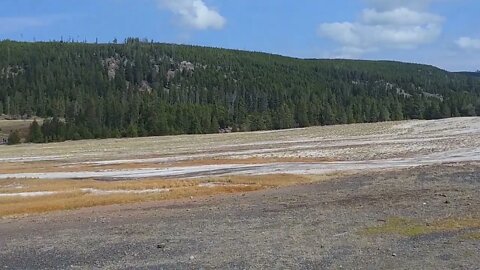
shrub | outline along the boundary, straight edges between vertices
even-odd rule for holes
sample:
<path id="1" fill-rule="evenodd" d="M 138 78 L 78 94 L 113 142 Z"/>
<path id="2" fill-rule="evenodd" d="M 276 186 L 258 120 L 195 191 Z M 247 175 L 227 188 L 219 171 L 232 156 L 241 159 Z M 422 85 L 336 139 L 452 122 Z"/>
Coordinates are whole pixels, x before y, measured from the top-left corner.
<path id="1" fill-rule="evenodd" d="M 21 139 L 18 131 L 16 130 L 11 132 L 8 138 L 8 144 L 11 145 L 19 144 L 21 143 Z"/>

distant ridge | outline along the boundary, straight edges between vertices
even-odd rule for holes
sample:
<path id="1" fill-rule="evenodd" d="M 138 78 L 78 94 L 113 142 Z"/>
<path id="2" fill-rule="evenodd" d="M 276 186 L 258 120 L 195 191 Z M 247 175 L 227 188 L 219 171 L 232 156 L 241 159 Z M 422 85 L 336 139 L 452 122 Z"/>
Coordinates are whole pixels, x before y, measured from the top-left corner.
<path id="1" fill-rule="evenodd" d="M 473 72 L 469 72 L 463 71 L 465 72 L 457 72 L 455 73 L 468 76 L 479 77 L 480 79 L 480 71 Z"/>
<path id="2" fill-rule="evenodd" d="M 27 116 L 35 115 L 46 119 L 41 130 L 41 139 L 34 140 L 47 142 L 78 139 L 208 133 L 263 130 L 310 126 L 411 119 L 434 119 L 447 117 L 480 115 L 480 80 L 476 73 L 452 73 L 432 66 L 388 61 L 300 59 L 270 54 L 194 46 L 143 42 L 131 37 L 121 44 L 97 44 L 54 42 L 29 43 L 6 41 L 0 42 L 0 114 Z"/>

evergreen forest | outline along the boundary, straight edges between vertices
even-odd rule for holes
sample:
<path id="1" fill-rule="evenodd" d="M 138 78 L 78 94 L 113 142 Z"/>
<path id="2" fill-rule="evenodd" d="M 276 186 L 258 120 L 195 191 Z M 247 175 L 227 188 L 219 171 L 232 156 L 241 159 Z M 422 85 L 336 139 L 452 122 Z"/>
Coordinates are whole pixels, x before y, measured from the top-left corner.
<path id="1" fill-rule="evenodd" d="M 73 42 L 47 42 L 29 43 L 9 41 L 0 41 L 0 115 L 25 118 L 39 117 L 45 119 L 41 125 L 33 121 L 27 141 L 38 143 L 85 139 L 149 136 L 267 130 L 326 125 L 417 119 L 436 119 L 452 117 L 480 115 L 480 77 L 478 72 L 464 73 L 451 73 L 432 66 L 384 61 L 298 59 L 262 53 L 182 45 L 163 44 L 130 38 L 121 43 L 93 44 Z"/>

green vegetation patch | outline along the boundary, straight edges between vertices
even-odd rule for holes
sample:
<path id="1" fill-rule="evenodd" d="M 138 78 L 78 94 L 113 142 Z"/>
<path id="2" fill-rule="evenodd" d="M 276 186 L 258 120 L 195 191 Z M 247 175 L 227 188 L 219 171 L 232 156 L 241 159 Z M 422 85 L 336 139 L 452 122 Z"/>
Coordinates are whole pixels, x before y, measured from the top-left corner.
<path id="1" fill-rule="evenodd" d="M 480 228 L 480 219 L 476 218 L 452 219 L 445 219 L 436 221 L 431 223 L 411 219 L 396 217 L 387 219 L 384 225 L 367 228 L 362 232 L 367 235 L 376 235 L 393 234 L 410 237 L 425 235 L 433 233 L 452 232 L 468 229 L 473 229 Z M 480 237 L 480 233 L 472 236 Z"/>
<path id="2" fill-rule="evenodd" d="M 480 231 L 476 232 L 474 232 L 465 234 L 462 238 L 466 240 L 480 240 Z"/>

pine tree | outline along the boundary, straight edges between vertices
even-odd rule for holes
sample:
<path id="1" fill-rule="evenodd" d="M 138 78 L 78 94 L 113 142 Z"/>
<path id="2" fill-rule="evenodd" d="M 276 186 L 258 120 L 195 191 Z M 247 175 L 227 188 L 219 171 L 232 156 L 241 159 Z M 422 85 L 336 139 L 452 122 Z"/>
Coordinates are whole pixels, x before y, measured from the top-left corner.
<path id="1" fill-rule="evenodd" d="M 326 125 L 331 125 L 335 124 L 335 115 L 330 104 L 327 104 L 324 109 L 323 113 L 322 114 L 323 119 L 322 123 Z"/>
<path id="2" fill-rule="evenodd" d="M 404 116 L 401 104 L 399 101 L 397 101 L 393 104 L 392 108 L 393 106 L 392 120 L 396 121 L 403 120 L 404 118 Z"/>
<path id="3" fill-rule="evenodd" d="M 296 114 L 297 122 L 300 128 L 301 127 L 307 127 L 310 125 L 309 122 L 307 108 L 306 103 L 303 101 L 301 101 L 296 107 L 297 111 Z"/>
<path id="4" fill-rule="evenodd" d="M 133 125 L 135 124 L 130 124 L 127 129 L 126 133 L 126 137 L 128 137 L 133 138 L 138 136 L 138 133 L 137 126 Z"/>
<path id="5" fill-rule="evenodd" d="M 210 129 L 209 133 L 217 133 L 219 131 L 220 127 L 218 121 L 218 120 L 214 114 L 211 119 Z"/>
<path id="6" fill-rule="evenodd" d="M 448 118 L 452 116 L 452 114 L 451 110 L 449 106 L 446 102 L 442 102 L 440 107 L 441 113 L 440 111 L 441 115 L 441 118 Z"/>
<path id="7" fill-rule="evenodd" d="M 21 142 L 21 138 L 18 131 L 17 130 L 10 132 L 8 139 L 8 145 L 13 145 L 20 144 Z"/>
<path id="8" fill-rule="evenodd" d="M 40 143 L 44 142 L 43 134 L 39 124 L 38 123 L 36 119 L 35 119 L 30 126 L 29 129 L 28 141 L 34 143 Z"/>
<path id="9" fill-rule="evenodd" d="M 378 120 L 382 122 L 389 121 L 391 120 L 391 118 L 389 110 L 385 106 L 381 106 L 380 109 L 379 119 Z"/>

